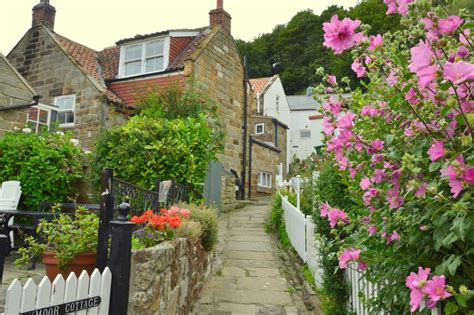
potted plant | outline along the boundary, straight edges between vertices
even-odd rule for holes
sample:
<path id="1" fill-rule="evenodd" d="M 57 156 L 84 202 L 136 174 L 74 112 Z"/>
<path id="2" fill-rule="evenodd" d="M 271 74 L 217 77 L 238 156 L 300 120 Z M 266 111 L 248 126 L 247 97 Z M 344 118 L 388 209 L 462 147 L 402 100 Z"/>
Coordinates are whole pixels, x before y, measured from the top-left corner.
<path id="1" fill-rule="evenodd" d="M 78 207 L 73 215 L 69 214 L 60 214 L 51 220 L 42 219 L 38 225 L 37 230 L 37 237 L 29 236 L 25 238 L 26 246 L 19 249 L 21 256 L 15 262 L 16 265 L 23 265 L 32 260 L 42 256 L 47 275 L 52 282 L 58 274 L 62 274 L 65 278 L 73 271 L 78 277 L 84 269 L 91 275 L 96 265 L 96 251 L 98 239 L 98 233 L 99 219 L 97 215 L 89 212 L 84 208 Z"/>

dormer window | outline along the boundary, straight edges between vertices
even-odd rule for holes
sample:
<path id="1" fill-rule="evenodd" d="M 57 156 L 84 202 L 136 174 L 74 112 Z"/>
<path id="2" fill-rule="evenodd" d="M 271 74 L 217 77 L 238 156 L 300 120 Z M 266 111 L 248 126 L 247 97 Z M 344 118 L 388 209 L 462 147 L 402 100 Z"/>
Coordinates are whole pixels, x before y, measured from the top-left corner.
<path id="1" fill-rule="evenodd" d="M 136 42 L 129 44 L 124 44 L 121 48 L 119 73 L 121 78 L 134 76 L 158 72 L 164 71 L 168 66 L 169 58 L 170 37 L 166 37 L 164 38 L 158 38 L 142 42 Z"/>

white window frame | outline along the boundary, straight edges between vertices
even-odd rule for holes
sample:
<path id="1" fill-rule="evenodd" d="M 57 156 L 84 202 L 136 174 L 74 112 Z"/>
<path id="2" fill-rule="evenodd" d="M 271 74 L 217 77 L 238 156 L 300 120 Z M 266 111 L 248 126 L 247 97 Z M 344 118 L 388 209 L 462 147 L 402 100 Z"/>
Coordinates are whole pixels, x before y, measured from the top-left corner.
<path id="1" fill-rule="evenodd" d="M 164 37 L 158 37 L 144 41 L 137 41 L 125 44 L 120 47 L 119 74 L 119 78 L 124 78 L 138 76 L 153 73 L 157 73 L 162 72 L 168 68 L 169 62 L 170 40 L 170 36 Z M 146 45 L 157 41 L 163 41 L 163 68 L 159 70 L 154 71 L 146 72 Z M 125 52 L 126 48 L 130 47 L 140 45 L 142 46 L 142 51 L 141 66 L 142 70 L 139 74 L 125 75 Z M 156 56 L 161 56 L 160 54 Z"/>
<path id="2" fill-rule="evenodd" d="M 57 112 L 57 107 L 43 104 L 39 104 L 31 107 L 32 108 L 36 108 L 40 111 L 45 111 L 48 113 L 47 118 L 47 124 L 41 123 L 39 121 L 40 114 L 38 113 L 36 121 L 30 120 L 30 112 L 28 112 L 27 117 L 27 125 L 30 123 L 34 123 L 36 124 L 35 131 L 34 129 L 35 133 L 39 132 L 40 125 L 42 126 L 46 126 L 48 131 L 49 129 L 50 131 L 51 124 L 51 120 L 52 112 L 55 111 Z"/>
<path id="3" fill-rule="evenodd" d="M 58 96 L 54 98 L 54 104 L 57 108 L 58 115 L 57 119 L 59 120 L 59 114 L 62 112 L 66 112 L 66 110 L 60 110 L 58 105 L 57 104 L 60 99 L 68 98 L 72 97 L 73 99 L 73 104 L 72 111 L 74 114 L 74 122 L 70 123 L 60 123 L 59 126 L 60 127 L 62 128 L 73 127 L 75 126 L 76 116 L 76 95 L 74 94 L 70 94 L 72 95 L 64 95 Z M 71 111 L 72 110 L 67 110 L 67 112 Z"/>
<path id="4" fill-rule="evenodd" d="M 255 133 L 256 135 L 260 135 L 265 133 L 265 123 L 259 123 L 255 125 Z M 259 128 L 257 127 L 262 127 L 262 131 L 260 133 L 258 130 Z"/>
<path id="5" fill-rule="evenodd" d="M 300 139 L 311 139 L 312 136 L 311 131 L 310 129 L 301 129 L 300 132 Z M 302 136 L 303 132 L 307 132 L 305 133 L 309 132 L 309 136 L 308 137 L 304 137 Z"/>
<path id="6" fill-rule="evenodd" d="M 273 175 L 270 173 L 265 172 L 262 172 L 258 173 L 258 185 L 259 187 L 268 188 L 272 188 L 272 183 Z"/>

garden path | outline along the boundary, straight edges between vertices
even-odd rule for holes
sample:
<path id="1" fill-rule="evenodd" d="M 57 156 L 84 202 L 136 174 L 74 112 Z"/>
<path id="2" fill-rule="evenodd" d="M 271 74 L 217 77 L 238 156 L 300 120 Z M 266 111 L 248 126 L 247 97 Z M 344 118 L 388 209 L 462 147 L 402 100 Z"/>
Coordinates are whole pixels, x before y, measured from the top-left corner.
<path id="1" fill-rule="evenodd" d="M 195 305 L 193 314 L 233 315 L 238 314 L 313 314 L 306 310 L 303 301 L 283 276 L 283 266 L 278 254 L 278 250 L 271 236 L 265 233 L 265 222 L 269 209 L 269 205 L 253 205 L 228 213 L 222 214 L 220 218 L 220 241 L 217 249 L 218 255 L 217 259 L 221 259 L 222 268 L 207 282 L 201 293 L 200 301 Z"/>

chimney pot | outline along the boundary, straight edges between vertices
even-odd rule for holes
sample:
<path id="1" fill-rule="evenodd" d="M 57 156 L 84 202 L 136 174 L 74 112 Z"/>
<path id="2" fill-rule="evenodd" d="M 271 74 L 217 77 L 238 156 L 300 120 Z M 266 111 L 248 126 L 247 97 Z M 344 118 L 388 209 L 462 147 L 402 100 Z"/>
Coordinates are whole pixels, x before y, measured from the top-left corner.
<path id="1" fill-rule="evenodd" d="M 40 3 L 33 7 L 32 12 L 33 10 L 32 19 L 32 28 L 39 25 L 43 25 L 52 30 L 54 29 L 55 18 L 56 10 L 51 4 L 50 6 L 49 0 L 40 0 Z"/>
<path id="2" fill-rule="evenodd" d="M 226 12 L 223 8 L 223 0 L 217 0 L 217 6 L 215 10 L 210 11 L 210 25 L 211 29 L 215 27 L 220 25 L 228 34 L 231 34 L 231 18 L 230 14 Z"/>
<path id="3" fill-rule="evenodd" d="M 217 4 L 216 8 L 219 9 L 223 9 L 223 0 L 217 0 Z"/>

